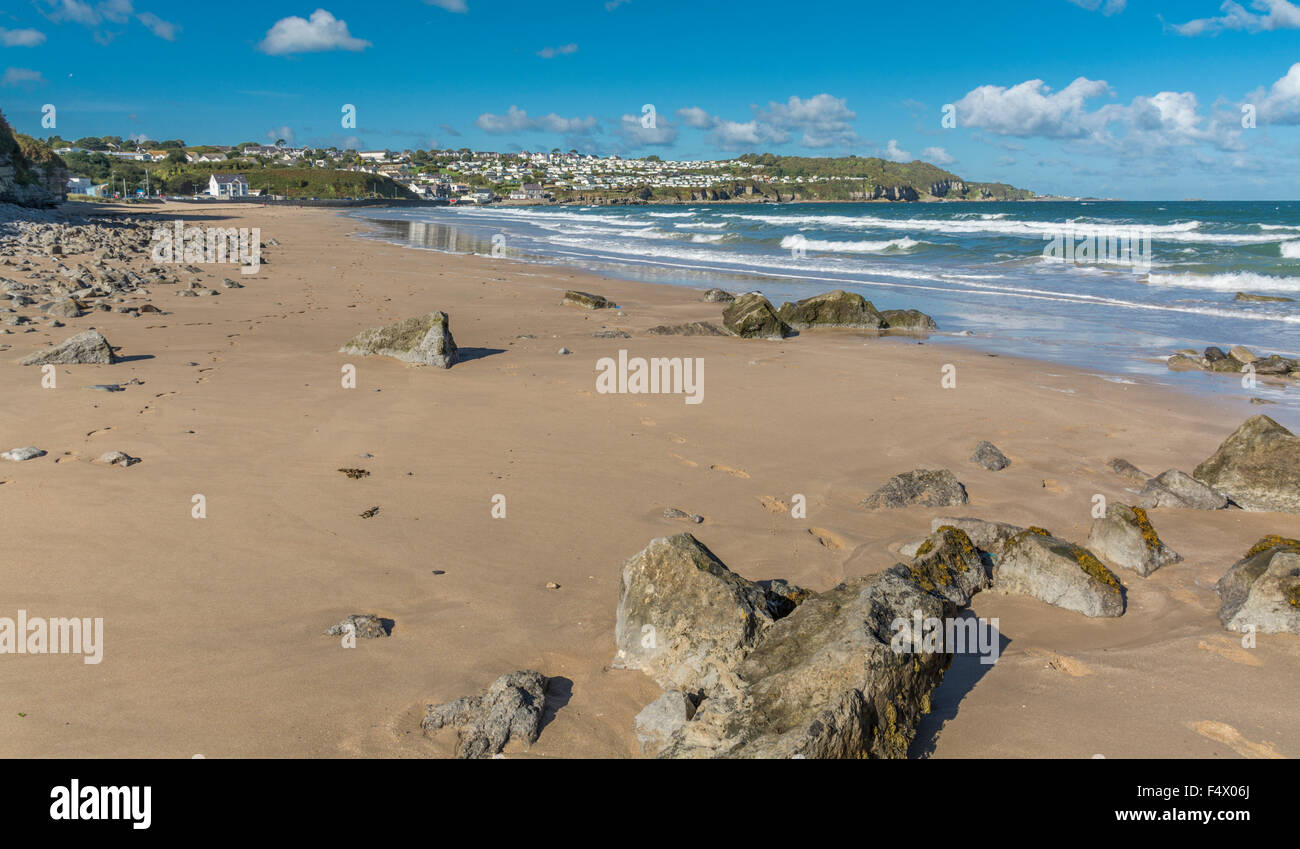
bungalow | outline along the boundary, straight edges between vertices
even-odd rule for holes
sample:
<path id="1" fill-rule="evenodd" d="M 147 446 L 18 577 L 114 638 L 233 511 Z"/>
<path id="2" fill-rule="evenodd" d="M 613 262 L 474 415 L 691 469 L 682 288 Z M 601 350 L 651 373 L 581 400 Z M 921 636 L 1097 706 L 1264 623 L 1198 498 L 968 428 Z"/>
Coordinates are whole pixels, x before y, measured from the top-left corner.
<path id="1" fill-rule="evenodd" d="M 374 150 L 370 151 L 362 151 L 358 152 L 358 156 L 363 160 L 373 162 L 386 160 L 388 156 L 388 151 L 384 150 Z"/>
<path id="2" fill-rule="evenodd" d="M 216 197 L 223 197 L 246 196 L 250 193 L 246 178 L 241 174 L 223 174 L 213 173 L 210 177 L 207 194 Z"/>
<path id="3" fill-rule="evenodd" d="M 79 194 L 88 195 L 93 184 L 92 179 L 85 177 L 70 177 L 67 181 L 66 190 L 68 194 Z"/>
<path id="4" fill-rule="evenodd" d="M 223 152 L 210 152 L 201 154 L 193 153 L 187 154 L 187 161 L 194 163 L 217 162 L 227 160 L 227 155 Z"/>

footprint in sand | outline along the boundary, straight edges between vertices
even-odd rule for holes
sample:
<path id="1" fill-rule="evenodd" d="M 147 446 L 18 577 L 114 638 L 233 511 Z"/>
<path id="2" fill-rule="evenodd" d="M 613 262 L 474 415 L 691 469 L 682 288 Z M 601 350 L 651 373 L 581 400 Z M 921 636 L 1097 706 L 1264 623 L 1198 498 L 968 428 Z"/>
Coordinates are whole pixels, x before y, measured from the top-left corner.
<path id="1" fill-rule="evenodd" d="M 686 444 L 687 440 L 686 438 L 676 434 L 669 434 L 669 440 L 677 444 Z"/>
<path id="2" fill-rule="evenodd" d="M 808 533 L 816 538 L 823 547 L 833 550 L 839 550 L 844 548 L 847 543 L 845 539 L 839 535 L 826 529 L 814 527 L 808 529 Z"/>
<path id="3" fill-rule="evenodd" d="M 1203 736 L 1227 746 L 1244 758 L 1253 759 L 1282 759 L 1284 756 L 1277 752 L 1271 744 L 1253 742 L 1243 737 L 1237 729 L 1225 723 L 1211 720 L 1205 720 L 1197 722 L 1188 722 L 1187 726 Z"/>
<path id="4" fill-rule="evenodd" d="M 648 418 L 642 418 L 640 421 L 641 425 L 647 427 L 653 427 L 657 426 L 657 422 L 655 420 Z"/>
<path id="5" fill-rule="evenodd" d="M 734 468 L 720 464 L 712 464 L 708 467 L 710 471 L 718 471 L 726 473 L 736 477 L 748 479 L 751 476 L 743 470 Z"/>
<path id="6" fill-rule="evenodd" d="M 685 458 L 678 454 L 673 453 L 671 456 L 686 465 L 692 467 L 698 467 L 699 464 L 696 462 Z"/>
<path id="7" fill-rule="evenodd" d="M 94 436 L 105 433 L 112 430 L 112 426 L 94 430 L 87 432 L 84 438 L 88 439 Z"/>
<path id="8" fill-rule="evenodd" d="M 760 502 L 764 508 L 773 513 L 784 513 L 789 509 L 788 505 L 783 501 L 775 497 L 767 495 L 759 496 Z"/>
<path id="9" fill-rule="evenodd" d="M 1243 648 L 1232 639 L 1220 638 L 1214 644 L 1204 641 L 1198 642 L 1198 649 L 1209 651 L 1235 663 L 1252 666 L 1262 666 L 1263 662 L 1256 656 L 1249 651 Z"/>
<path id="10" fill-rule="evenodd" d="M 1044 649 L 1030 649 L 1026 652 L 1029 656 L 1044 659 L 1048 667 L 1060 672 L 1064 672 L 1072 677 L 1083 677 L 1095 674 L 1092 669 L 1076 659 Z"/>

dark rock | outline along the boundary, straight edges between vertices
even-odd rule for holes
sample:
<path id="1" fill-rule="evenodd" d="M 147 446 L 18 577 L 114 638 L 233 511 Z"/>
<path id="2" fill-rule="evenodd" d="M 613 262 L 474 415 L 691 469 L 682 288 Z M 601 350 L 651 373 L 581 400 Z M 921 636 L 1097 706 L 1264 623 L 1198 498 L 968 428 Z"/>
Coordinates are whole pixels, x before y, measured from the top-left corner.
<path id="1" fill-rule="evenodd" d="M 785 302 L 778 312 L 779 319 L 794 328 L 805 329 L 816 326 L 879 329 L 886 326 L 885 320 L 873 304 L 858 294 L 837 290 L 801 300 L 795 303 Z"/>
<path id="2" fill-rule="evenodd" d="M 862 506 L 869 508 L 899 508 L 914 505 L 937 507 L 954 506 L 967 503 L 968 497 L 964 487 L 950 470 L 928 470 L 920 469 L 896 475 L 870 496 L 861 502 Z"/>
<path id="3" fill-rule="evenodd" d="M 1009 466 L 1011 462 L 998 448 L 988 441 L 980 441 L 976 447 L 975 452 L 969 460 L 991 471 L 999 471 Z"/>
<path id="4" fill-rule="evenodd" d="M 346 617 L 337 624 L 325 629 L 323 634 L 329 636 L 343 636 L 351 634 L 359 638 L 373 638 L 389 636 L 389 631 L 382 619 L 374 614 L 354 614 Z"/>
<path id="5" fill-rule="evenodd" d="M 676 325 L 660 325 L 650 328 L 646 331 L 648 335 L 665 336 L 671 335 L 690 336 L 724 336 L 728 333 L 711 323 L 704 320 Z"/>
<path id="6" fill-rule="evenodd" d="M 616 308 L 615 304 L 603 296 L 595 294 L 573 290 L 565 291 L 562 302 L 565 305 L 575 306 L 590 310 Z"/>
<path id="7" fill-rule="evenodd" d="M 747 338 L 783 339 L 791 334 L 791 329 L 779 317 L 769 301 L 762 294 L 752 292 L 741 295 L 728 305 L 723 313 L 723 323 L 726 330 L 734 335 Z"/>
<path id="8" fill-rule="evenodd" d="M 886 324 L 886 328 L 890 330 L 898 330 L 916 332 L 921 332 L 937 330 L 938 326 L 932 317 L 913 309 L 906 310 L 882 310 L 881 314 Z"/>

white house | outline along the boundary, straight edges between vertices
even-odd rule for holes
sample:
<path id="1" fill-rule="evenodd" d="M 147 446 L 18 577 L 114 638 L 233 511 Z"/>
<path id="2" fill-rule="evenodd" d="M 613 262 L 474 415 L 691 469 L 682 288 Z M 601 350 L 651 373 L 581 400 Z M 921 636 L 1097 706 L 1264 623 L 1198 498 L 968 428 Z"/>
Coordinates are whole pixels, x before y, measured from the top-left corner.
<path id="1" fill-rule="evenodd" d="M 388 151 L 384 150 L 373 150 L 371 151 L 361 151 L 357 153 L 362 160 L 371 162 L 384 161 L 388 155 Z"/>
<path id="2" fill-rule="evenodd" d="M 66 189 L 69 194 L 83 194 L 88 195 L 93 184 L 91 178 L 81 177 L 70 177 L 67 182 Z"/>
<path id="3" fill-rule="evenodd" d="M 223 174 L 213 173 L 210 177 L 207 194 L 216 197 L 246 196 L 250 193 L 247 181 L 243 174 Z"/>
<path id="4" fill-rule="evenodd" d="M 200 163 L 224 161 L 228 158 L 224 152 L 219 151 L 199 154 L 193 153 L 187 154 L 187 161 Z"/>

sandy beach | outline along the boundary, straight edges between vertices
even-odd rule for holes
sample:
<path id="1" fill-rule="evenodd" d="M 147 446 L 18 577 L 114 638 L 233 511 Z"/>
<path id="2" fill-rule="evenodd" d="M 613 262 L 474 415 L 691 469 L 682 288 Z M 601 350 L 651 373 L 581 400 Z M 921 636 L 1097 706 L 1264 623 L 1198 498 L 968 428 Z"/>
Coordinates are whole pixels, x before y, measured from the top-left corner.
<path id="1" fill-rule="evenodd" d="M 6 756 L 449 757 L 456 735 L 421 733 L 424 706 L 480 691 L 504 672 L 533 668 L 553 678 L 546 723 L 532 748 L 507 747 L 506 756 L 640 758 L 632 719 L 661 689 L 642 672 L 611 669 L 620 566 L 653 538 L 688 531 L 747 579 L 783 578 L 817 592 L 900 562 L 899 545 L 925 538 L 934 516 L 970 516 L 1039 527 L 1085 543 L 1095 494 L 1131 504 L 1137 485 L 1106 465 L 1121 456 L 1149 473 L 1196 467 L 1257 408 L 944 343 L 943 338 L 880 337 L 853 330 L 809 330 L 785 341 L 646 335 L 647 328 L 720 317 L 698 290 L 604 279 L 559 268 L 415 250 L 355 236 L 361 225 L 332 211 L 215 203 L 166 205 L 154 215 L 200 226 L 259 227 L 267 246 L 259 273 L 242 277 L 232 265 L 197 266 L 220 297 L 177 298 L 171 285 L 128 298 L 164 312 L 137 316 L 102 312 L 0 337 L 0 447 L 37 445 L 45 457 L 0 465 L 6 555 L 0 562 L 0 615 L 104 617 L 103 662 L 88 666 L 78 656 L 10 657 L 0 664 L 0 753 Z M 1300 637 L 1260 634 L 1253 650 L 1219 624 L 1214 582 L 1263 535 L 1300 536 L 1297 514 L 1161 509 L 1150 512 L 1161 538 L 1186 559 L 1144 578 L 1122 569 L 1128 609 L 1120 619 L 1092 619 L 1025 597 L 980 593 L 971 610 L 998 621 L 1006 644 L 995 666 L 957 660 L 918 733 L 912 754 L 939 757 L 1300 757 L 1293 692 L 1278 684 L 1300 676 Z M 338 353 L 358 331 L 434 310 L 446 311 L 462 360 L 448 371 Z M 703 403 L 687 405 L 681 395 L 597 394 L 596 362 L 623 349 L 633 356 L 702 357 L 707 367 Z M 971 496 L 963 507 L 868 510 L 858 504 L 893 475 L 917 468 L 954 470 Z M 90 326 L 101 330 L 123 360 L 113 365 L 58 366 L 55 390 L 16 360 Z M 392 635 L 344 650 L 321 630 L 356 612 L 393 619 Z M 992 440 L 1013 462 L 993 473 L 968 461 L 979 440 Z M 622 309 L 587 311 L 560 304 L 569 288 L 606 295 Z M 128 469 L 91 462 L 114 449 L 142 459 Z M 704 516 L 700 525 L 662 517 L 669 506 Z M 794 494 L 806 496 L 807 518 L 790 516 Z M 342 388 L 342 368 L 356 365 L 356 389 Z M 192 518 L 194 495 L 205 496 L 206 518 Z M 955 366 L 956 387 L 941 388 L 944 366 Z M 495 495 L 505 496 L 506 517 L 492 517 Z M 105 382 L 126 385 L 122 393 L 87 390 Z M 355 466 L 371 473 L 354 481 L 337 470 Z M 628 338 L 594 338 L 601 330 L 626 330 Z"/>

